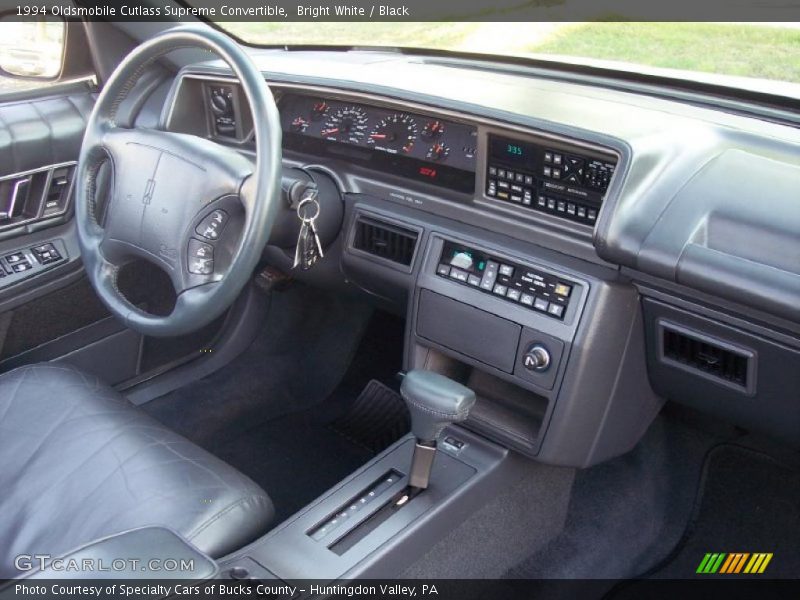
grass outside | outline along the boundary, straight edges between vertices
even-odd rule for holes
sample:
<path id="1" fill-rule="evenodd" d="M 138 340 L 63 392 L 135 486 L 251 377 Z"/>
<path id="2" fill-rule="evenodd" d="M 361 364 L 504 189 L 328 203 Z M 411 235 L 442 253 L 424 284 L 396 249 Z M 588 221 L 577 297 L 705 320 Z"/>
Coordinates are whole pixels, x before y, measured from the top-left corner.
<path id="1" fill-rule="evenodd" d="M 613 22 L 565 23 L 520 22 L 500 23 L 450 22 L 446 23 L 223 23 L 231 32 L 244 39 L 259 44 L 306 44 L 426 47 L 484 53 L 515 55 L 537 54 L 572 56 L 635 63 L 653 67 L 669 68 L 800 83 L 800 27 L 750 24 Z M 29 83 L 0 79 L 0 93 L 33 86 Z"/>
<path id="2" fill-rule="evenodd" d="M 546 23 L 224 23 L 232 32 L 246 40 L 261 44 L 304 44 L 426 47 L 514 55 L 536 54 L 563 55 L 635 63 L 651 66 L 800 83 L 800 28 L 751 24 L 638 22 Z"/>

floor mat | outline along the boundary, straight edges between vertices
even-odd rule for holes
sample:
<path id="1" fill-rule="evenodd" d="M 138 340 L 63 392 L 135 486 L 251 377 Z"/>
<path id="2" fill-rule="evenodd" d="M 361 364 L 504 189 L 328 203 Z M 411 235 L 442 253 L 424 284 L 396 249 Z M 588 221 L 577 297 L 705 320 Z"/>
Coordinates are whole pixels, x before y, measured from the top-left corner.
<path id="1" fill-rule="evenodd" d="M 320 495 L 324 491 L 361 466 L 373 456 L 373 452 L 359 444 L 354 443 L 331 428 L 326 418 L 311 410 L 275 419 L 245 432 L 233 440 L 215 449 L 215 455 L 237 468 L 267 490 L 275 505 L 276 515 L 273 523 L 278 524 Z"/>
<path id="2" fill-rule="evenodd" d="M 299 285 L 287 292 L 273 295 L 271 309 L 261 332 L 248 350 L 220 371 L 142 406 L 147 412 L 250 477 L 269 493 L 276 505 L 275 525 L 300 509 L 409 430 L 393 399 L 396 373 L 402 368 L 403 320 L 383 312 L 373 312 L 370 307 Z"/>
<path id="3" fill-rule="evenodd" d="M 773 557 L 765 570 L 770 578 L 797 578 L 800 568 L 800 472 L 762 453 L 740 446 L 727 444 L 715 447 L 709 454 L 703 474 L 702 491 L 683 539 L 667 559 L 646 575 L 652 578 L 682 578 L 693 577 L 707 553 L 772 553 Z M 724 566 L 727 557 L 719 562 L 718 571 Z M 748 566 L 746 561 L 741 571 Z"/>
<path id="4" fill-rule="evenodd" d="M 577 473 L 571 495 L 567 519 L 562 533 L 542 548 L 511 569 L 506 576 L 513 579 L 598 579 L 613 580 L 635 576 L 663 559 L 681 538 L 690 516 L 705 455 L 718 441 L 703 431 L 687 425 L 682 419 L 665 412 L 656 419 L 636 448 L 624 455 Z"/>
<path id="5" fill-rule="evenodd" d="M 276 507 L 276 525 L 316 498 L 323 492 L 357 469 L 408 431 L 408 415 L 397 408 L 406 409 L 396 392 L 373 379 L 355 401 L 342 403 L 332 399 L 320 406 L 274 419 L 251 428 L 216 448 L 214 453 L 223 460 L 236 467 L 268 491 Z"/>
<path id="6" fill-rule="evenodd" d="M 401 396 L 395 391 L 377 380 L 371 380 L 346 413 L 331 424 L 331 428 L 351 441 L 376 453 L 388 446 L 410 430 L 410 416 Z"/>

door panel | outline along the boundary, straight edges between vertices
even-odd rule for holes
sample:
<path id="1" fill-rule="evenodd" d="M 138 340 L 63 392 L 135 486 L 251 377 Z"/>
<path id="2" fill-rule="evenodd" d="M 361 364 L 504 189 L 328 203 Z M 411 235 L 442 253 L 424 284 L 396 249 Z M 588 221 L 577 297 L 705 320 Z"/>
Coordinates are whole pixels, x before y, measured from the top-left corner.
<path id="1" fill-rule="evenodd" d="M 94 103 L 94 94 L 88 91 L 60 96 L 0 104 L 0 176 L 5 176 L 77 160 L 87 119 Z"/>
<path id="2" fill-rule="evenodd" d="M 65 206 L 55 211 L 50 208 L 52 183 L 59 177 L 71 179 L 95 96 L 85 83 L 56 96 L 45 88 L 37 91 L 40 97 L 0 102 L 0 372 L 33 362 L 48 361 L 69 363 L 92 372 L 113 385 L 200 352 L 222 327 L 222 318 L 197 334 L 171 339 L 145 338 L 127 329 L 108 313 L 84 277 L 73 217 L 74 181 L 65 182 Z M 169 311 L 175 295 L 168 279 L 145 262 L 123 268 L 119 277 L 120 288 L 132 303 L 152 312 Z M 46 264 L 38 259 L 37 248 L 50 243 L 59 250 L 59 260 Z M 14 210 L 4 216 L 14 190 L 23 189 Z M 20 272 L 14 267 L 23 256 L 31 266 Z"/>

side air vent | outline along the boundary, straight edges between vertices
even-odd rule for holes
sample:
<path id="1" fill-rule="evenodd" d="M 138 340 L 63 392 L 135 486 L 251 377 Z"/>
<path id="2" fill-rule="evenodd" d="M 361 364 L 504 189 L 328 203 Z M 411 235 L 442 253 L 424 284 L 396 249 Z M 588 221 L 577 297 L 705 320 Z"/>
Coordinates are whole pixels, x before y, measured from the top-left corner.
<path id="1" fill-rule="evenodd" d="M 754 356 L 752 352 L 733 346 L 719 340 L 666 323 L 661 323 L 662 333 L 662 357 L 667 361 L 677 363 L 684 368 L 747 391 L 752 387 Z"/>
<path id="2" fill-rule="evenodd" d="M 356 221 L 353 247 L 358 250 L 407 267 L 411 266 L 416 248 L 418 232 L 375 219 L 359 216 Z"/>

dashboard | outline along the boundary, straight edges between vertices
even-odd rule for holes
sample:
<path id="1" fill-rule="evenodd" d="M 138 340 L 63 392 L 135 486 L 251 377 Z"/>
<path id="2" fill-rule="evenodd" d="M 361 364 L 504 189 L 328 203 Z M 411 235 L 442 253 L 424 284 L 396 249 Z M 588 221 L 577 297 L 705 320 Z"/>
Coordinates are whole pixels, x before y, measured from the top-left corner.
<path id="1" fill-rule="evenodd" d="M 394 70 L 368 53 L 359 68 L 314 54 L 291 54 L 279 69 L 280 57 L 265 54 L 264 71 L 279 108 L 284 148 L 284 176 L 328 180 L 340 194 L 322 207 L 326 259 L 308 273 L 291 272 L 292 248 L 278 244 L 265 248 L 265 261 L 313 284 L 361 293 L 407 318 L 404 367 L 434 369 L 475 388 L 481 398 L 470 426 L 493 439 L 546 462 L 576 466 L 593 464 L 630 449 L 668 397 L 785 438 L 796 437 L 800 408 L 786 403 L 786 390 L 800 387 L 779 364 L 800 366 L 800 263 L 796 263 L 798 212 L 790 197 L 798 175 L 797 153 L 800 137 L 791 129 L 678 104 L 508 74 L 424 64 L 392 56 Z M 251 109 L 224 67 L 213 64 L 186 68 L 171 87 L 162 116 L 164 128 L 207 137 L 252 151 Z"/>

